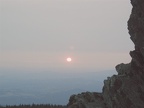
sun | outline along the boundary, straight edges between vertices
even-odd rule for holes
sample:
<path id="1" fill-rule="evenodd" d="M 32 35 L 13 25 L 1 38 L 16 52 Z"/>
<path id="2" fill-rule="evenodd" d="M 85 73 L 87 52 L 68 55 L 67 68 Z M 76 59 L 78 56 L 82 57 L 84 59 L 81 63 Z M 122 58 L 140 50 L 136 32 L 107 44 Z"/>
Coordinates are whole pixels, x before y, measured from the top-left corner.
<path id="1" fill-rule="evenodd" d="M 73 60 L 69 57 L 65 60 L 67 60 L 67 62 L 71 62 Z"/>

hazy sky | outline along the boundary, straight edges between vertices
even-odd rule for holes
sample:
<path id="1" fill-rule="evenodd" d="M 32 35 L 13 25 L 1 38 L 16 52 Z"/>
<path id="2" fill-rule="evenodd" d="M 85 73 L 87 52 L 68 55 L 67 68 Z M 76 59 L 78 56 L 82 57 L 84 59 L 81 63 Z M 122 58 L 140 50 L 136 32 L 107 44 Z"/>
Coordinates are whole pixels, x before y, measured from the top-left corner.
<path id="1" fill-rule="evenodd" d="M 127 27 L 127 22 L 129 18 L 131 11 L 131 7 L 130 0 L 0 0 L 0 68 L 20 68 L 22 69 L 27 68 L 38 69 L 36 68 L 45 69 L 90 69 L 101 70 L 114 69 L 115 65 L 116 65 L 122 62 L 126 63 L 130 61 L 129 51 L 133 49 L 133 44 L 129 38 Z M 67 64 L 66 59 L 67 57 L 72 57 L 72 62 Z"/>

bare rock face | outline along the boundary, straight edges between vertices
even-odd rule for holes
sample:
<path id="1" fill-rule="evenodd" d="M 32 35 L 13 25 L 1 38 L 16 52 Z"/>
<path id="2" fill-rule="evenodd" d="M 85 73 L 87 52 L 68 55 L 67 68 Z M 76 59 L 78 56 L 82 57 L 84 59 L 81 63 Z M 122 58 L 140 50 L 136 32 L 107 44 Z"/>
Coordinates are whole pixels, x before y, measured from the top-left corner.
<path id="1" fill-rule="evenodd" d="M 95 93 L 97 92 L 90 93 L 92 92 L 84 92 L 86 93 L 82 93 L 77 95 L 72 95 L 70 98 L 68 105 L 69 107 L 67 108 L 103 108 L 104 107 L 104 103 L 103 98 L 101 93 Z"/>
<path id="2" fill-rule="evenodd" d="M 131 63 L 127 64 L 122 63 L 116 66 L 116 70 L 118 73 L 118 75 L 113 75 L 112 77 L 108 77 L 104 82 L 103 92 L 101 93 L 92 93 L 88 92 L 79 94 L 77 95 L 73 95 L 71 96 L 68 104 L 68 108 L 144 108 L 144 0 L 131 0 L 131 3 L 133 7 L 132 10 L 129 21 L 128 22 L 128 28 L 131 40 L 132 40 L 135 46 L 135 50 L 134 51 L 130 51 L 130 55 L 132 58 Z"/>

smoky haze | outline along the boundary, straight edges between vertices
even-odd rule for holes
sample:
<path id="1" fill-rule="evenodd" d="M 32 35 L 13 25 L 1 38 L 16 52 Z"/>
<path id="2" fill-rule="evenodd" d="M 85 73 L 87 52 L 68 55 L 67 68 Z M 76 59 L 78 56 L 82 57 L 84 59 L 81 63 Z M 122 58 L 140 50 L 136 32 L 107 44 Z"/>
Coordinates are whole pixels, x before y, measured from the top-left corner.
<path id="1" fill-rule="evenodd" d="M 128 63 L 131 59 L 128 52 L 133 49 L 133 45 L 129 38 L 127 27 L 127 22 L 130 14 L 131 6 L 128 0 L 0 0 L 0 95 L 0 104 L 4 105 L 9 104 L 23 104 L 42 103 L 63 104 L 67 104 L 70 95 L 86 91 L 96 91 L 101 92 L 103 84 L 103 80 L 112 75 L 112 74 L 116 74 L 114 67 L 121 62 Z M 65 60 L 69 57 L 73 60 L 69 63 Z M 64 98 L 57 98 L 62 97 Z"/>
<path id="2" fill-rule="evenodd" d="M 0 13 L 0 24 L 1 29 L 0 38 L 0 67 L 21 68 L 68 68 L 65 60 L 67 56 L 71 56 L 73 59 L 73 64 L 69 67 L 74 68 L 105 69 L 111 68 L 118 63 L 123 61 L 125 62 L 129 62 L 130 58 L 128 54 L 129 50 L 133 49 L 133 46 L 129 39 L 127 27 L 127 21 L 129 17 L 131 7 L 129 1 L 120 1 L 108 0 L 106 1 L 92 0 L 89 1 L 85 0 L 36 0 L 1 0 L 0 3 L 1 8 Z"/>

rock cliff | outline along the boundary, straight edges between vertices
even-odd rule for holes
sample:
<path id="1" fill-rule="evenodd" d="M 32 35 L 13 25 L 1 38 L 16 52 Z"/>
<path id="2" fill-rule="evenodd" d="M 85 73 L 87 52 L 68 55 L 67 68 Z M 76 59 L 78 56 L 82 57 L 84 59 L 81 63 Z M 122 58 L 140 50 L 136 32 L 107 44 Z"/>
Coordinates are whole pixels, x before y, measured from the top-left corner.
<path id="1" fill-rule="evenodd" d="M 131 62 L 128 64 L 124 64 L 122 63 L 116 66 L 116 71 L 119 73 L 116 75 L 111 76 L 113 77 L 109 77 L 104 81 L 104 85 L 102 93 L 96 93 L 98 92 L 92 93 L 88 92 L 79 94 L 77 95 L 72 95 L 69 100 L 68 107 L 69 108 L 144 108 L 144 0 L 131 0 L 131 3 L 133 7 L 132 10 L 129 21 L 128 22 L 128 28 L 131 40 L 132 40 L 135 46 L 135 50 L 134 51 L 130 51 L 130 55 L 132 58 Z"/>

